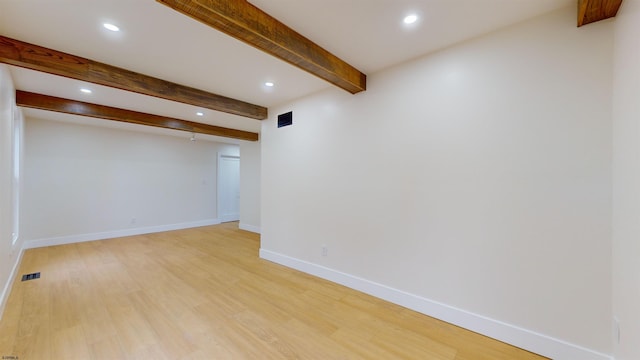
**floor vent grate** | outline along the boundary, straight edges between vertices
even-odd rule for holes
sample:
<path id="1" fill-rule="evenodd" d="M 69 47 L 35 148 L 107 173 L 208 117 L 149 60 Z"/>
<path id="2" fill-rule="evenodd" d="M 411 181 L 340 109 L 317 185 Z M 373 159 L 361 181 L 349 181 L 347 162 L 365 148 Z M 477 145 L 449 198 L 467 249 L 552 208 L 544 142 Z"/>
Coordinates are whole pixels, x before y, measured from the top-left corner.
<path id="1" fill-rule="evenodd" d="M 39 279 L 40 277 L 40 272 L 36 272 L 38 273 L 34 273 L 23 275 L 22 277 L 22 281 L 26 281 L 35 279 Z"/>

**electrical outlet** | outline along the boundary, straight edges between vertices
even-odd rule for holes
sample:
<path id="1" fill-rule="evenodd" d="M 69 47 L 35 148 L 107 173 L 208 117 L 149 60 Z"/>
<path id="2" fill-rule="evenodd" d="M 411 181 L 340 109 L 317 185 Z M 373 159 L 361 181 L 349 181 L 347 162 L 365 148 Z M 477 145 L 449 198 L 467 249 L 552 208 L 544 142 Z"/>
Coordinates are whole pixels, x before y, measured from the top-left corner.
<path id="1" fill-rule="evenodd" d="M 620 335 L 621 337 L 620 330 L 620 323 L 618 318 L 614 316 L 613 319 L 613 332 L 614 342 L 615 340 L 616 344 L 620 344 Z"/>
<path id="2" fill-rule="evenodd" d="M 322 256 L 326 257 L 327 255 L 328 257 L 328 249 L 327 245 L 323 245 L 322 248 Z"/>
<path id="3" fill-rule="evenodd" d="M 131 221 L 132 226 L 134 224 L 136 224 L 137 220 L 136 218 L 132 218 Z"/>

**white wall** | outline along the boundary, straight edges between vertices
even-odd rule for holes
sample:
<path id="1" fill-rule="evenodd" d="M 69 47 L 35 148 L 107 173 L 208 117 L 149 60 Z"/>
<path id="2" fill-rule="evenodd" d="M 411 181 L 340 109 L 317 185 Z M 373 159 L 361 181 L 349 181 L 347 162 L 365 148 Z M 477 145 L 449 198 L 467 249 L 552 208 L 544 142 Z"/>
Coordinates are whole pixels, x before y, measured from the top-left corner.
<path id="1" fill-rule="evenodd" d="M 620 343 L 615 349 L 616 359 L 623 360 L 640 359 L 640 43 L 638 39 L 640 32 L 640 0 L 624 0 L 615 22 L 615 40 L 613 116 L 614 141 L 613 162 L 614 198 L 613 205 L 613 313 L 620 321 Z"/>
<path id="2" fill-rule="evenodd" d="M 240 186 L 241 190 L 240 207 L 240 220 L 239 227 L 245 230 L 260 233 L 260 177 L 261 157 L 260 142 L 248 142 L 244 141 L 240 143 L 240 153 L 241 157 L 240 166 Z"/>
<path id="3" fill-rule="evenodd" d="M 21 254 L 19 250 L 22 244 L 22 237 L 19 238 L 15 245 L 12 245 L 13 217 L 12 194 L 13 190 L 12 185 L 12 151 L 14 143 L 13 132 L 14 120 L 13 113 L 15 105 L 15 91 L 10 74 L 6 65 L 0 64 L 0 318 L 3 311 L 6 299 L 9 293 L 11 282 Z"/>
<path id="4" fill-rule="evenodd" d="M 119 235 L 118 231 L 129 231 L 135 233 L 136 229 L 161 230 L 163 226 L 185 226 L 213 223 L 217 220 L 216 193 L 216 166 L 217 152 L 238 156 L 240 147 L 206 141 L 189 141 L 190 134 L 180 137 L 158 135 L 28 118 L 26 122 L 25 141 L 25 157 L 23 235 L 26 240 L 44 240 L 54 238 L 67 238 L 72 240 L 88 234 Z M 105 237 L 95 235 L 85 239 Z"/>
<path id="5" fill-rule="evenodd" d="M 605 359 L 611 352 L 611 144 L 612 21 L 603 22 L 576 29 L 574 6 L 369 76 L 368 91 L 354 96 L 332 89 L 272 110 L 262 129 L 262 257 L 368 289 L 438 316 L 557 359 Z M 276 114 L 293 110 L 294 125 L 276 129 Z M 322 245 L 328 246 L 328 256 L 322 257 Z"/>

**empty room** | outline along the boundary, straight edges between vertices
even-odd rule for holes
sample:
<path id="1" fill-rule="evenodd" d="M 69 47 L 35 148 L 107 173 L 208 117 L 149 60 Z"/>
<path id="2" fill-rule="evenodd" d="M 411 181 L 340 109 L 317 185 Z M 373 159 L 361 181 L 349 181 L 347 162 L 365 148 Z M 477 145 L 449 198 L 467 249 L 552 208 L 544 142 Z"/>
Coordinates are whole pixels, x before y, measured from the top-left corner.
<path id="1" fill-rule="evenodd" d="M 0 0 L 0 358 L 16 360 L 83 359 L 231 359 L 640 360 L 640 41 L 640 0 Z"/>

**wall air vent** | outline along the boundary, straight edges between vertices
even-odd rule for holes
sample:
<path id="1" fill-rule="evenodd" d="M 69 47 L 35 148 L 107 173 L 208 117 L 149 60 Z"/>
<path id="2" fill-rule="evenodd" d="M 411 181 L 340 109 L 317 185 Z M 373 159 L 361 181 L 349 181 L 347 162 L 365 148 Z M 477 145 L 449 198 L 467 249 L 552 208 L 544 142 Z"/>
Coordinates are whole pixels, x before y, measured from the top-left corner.
<path id="1" fill-rule="evenodd" d="M 283 114 L 278 115 L 278 128 L 280 128 L 286 126 L 292 125 L 292 112 L 288 112 Z"/>
<path id="2" fill-rule="evenodd" d="M 23 275 L 22 277 L 22 281 L 26 281 L 35 279 L 39 279 L 40 277 L 40 272 L 36 272 L 38 273 L 34 273 Z"/>

